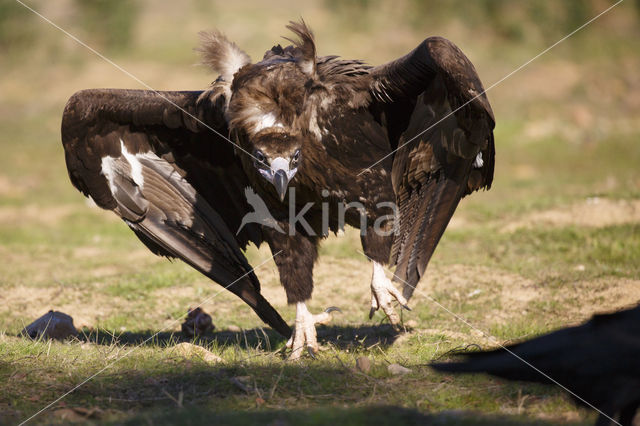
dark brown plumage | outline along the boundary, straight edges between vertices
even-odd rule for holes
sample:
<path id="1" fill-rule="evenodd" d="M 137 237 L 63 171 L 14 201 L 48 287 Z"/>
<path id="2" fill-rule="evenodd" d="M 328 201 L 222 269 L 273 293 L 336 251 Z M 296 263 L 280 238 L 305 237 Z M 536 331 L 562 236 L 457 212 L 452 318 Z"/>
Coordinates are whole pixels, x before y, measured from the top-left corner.
<path id="1" fill-rule="evenodd" d="M 181 326 L 182 331 L 185 336 L 191 338 L 199 336 L 204 336 L 207 332 L 212 331 L 215 327 L 212 322 L 211 316 L 205 312 L 202 308 L 198 307 L 197 308 L 188 310 L 187 317 Z"/>
<path id="2" fill-rule="evenodd" d="M 173 106 L 167 99 L 215 128 L 225 130 L 220 110 L 206 99 L 197 102 L 203 92 L 163 92 L 162 97 L 152 92 L 128 90 L 99 89 L 79 92 L 68 101 L 62 120 L 62 136 L 69 175 L 73 184 L 103 208 L 112 210 L 119 215 L 153 253 L 183 260 L 210 278 L 226 287 L 250 305 L 263 320 L 285 336 L 291 333 L 288 325 L 261 295 L 259 282 L 240 249 L 250 240 L 260 242 L 261 232 L 252 224 L 246 225 L 239 234 L 234 236 L 230 229 L 237 229 L 243 212 L 250 212 L 250 207 L 238 195 L 249 183 L 241 169 L 230 144 Z M 143 182 L 133 176 L 132 165 L 127 157 L 136 156 Z"/>
<path id="3" fill-rule="evenodd" d="M 549 379 L 524 362 L 525 361 L 555 380 L 583 399 L 623 425 L 630 425 L 640 404 L 640 307 L 631 309 L 611 314 L 597 315 L 583 325 L 564 329 L 508 347 L 491 351 L 464 354 L 466 360 L 459 362 L 431 364 L 433 368 L 443 372 L 464 373 L 486 373 L 511 380 L 552 383 Z M 614 424 L 607 416 L 600 415 L 596 425 Z M 579 405 L 586 405 L 583 400 L 573 398 Z"/>
<path id="4" fill-rule="evenodd" d="M 297 38 L 290 47 L 274 46 L 259 63 L 252 64 L 248 56 L 219 33 L 203 33 L 201 50 L 205 62 L 221 75 L 203 92 L 150 92 L 106 89 L 79 92 L 70 99 L 63 117 L 62 134 L 70 177 L 75 186 L 100 206 L 117 212 L 154 253 L 182 259 L 224 286 L 247 274 L 229 289 L 244 299 L 264 320 L 286 336 L 289 328 L 259 293 L 259 284 L 241 251 L 249 243 L 269 243 L 289 302 L 298 304 L 298 325 L 312 320 L 303 302 L 311 297 L 313 285 L 312 273 L 319 243 L 326 233 L 341 228 L 340 212 L 344 214 L 346 224 L 361 228 L 364 253 L 374 262 L 372 311 L 381 307 L 394 323 L 398 321 L 391 305 L 391 296 L 406 305 L 460 199 L 474 190 L 491 187 L 494 163 L 493 114 L 473 66 L 457 47 L 443 38 L 428 38 L 407 56 L 378 68 L 332 56 L 317 57 L 313 35 L 303 22 L 288 25 Z M 253 211 L 244 196 L 247 186 L 263 201 L 277 227 L 242 222 L 243 228 L 234 236 L 244 216 Z M 390 259 L 398 281 L 404 283 L 404 297 L 387 282 L 381 269 Z M 289 203 L 295 195 L 295 212 L 305 209 L 304 222 L 292 222 Z M 305 339 L 312 348 L 317 348 L 312 327 L 305 327 Z M 396 229 L 392 205 L 397 202 Z M 230 135 L 236 147 L 221 136 Z"/>

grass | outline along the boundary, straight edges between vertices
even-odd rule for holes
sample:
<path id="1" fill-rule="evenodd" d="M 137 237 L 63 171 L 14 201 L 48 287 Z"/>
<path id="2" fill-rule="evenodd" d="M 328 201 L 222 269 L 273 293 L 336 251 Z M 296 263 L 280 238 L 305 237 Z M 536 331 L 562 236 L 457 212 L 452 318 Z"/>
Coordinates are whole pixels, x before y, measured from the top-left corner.
<path id="1" fill-rule="evenodd" d="M 56 422 L 56 415 L 64 415 L 67 407 L 106 407 L 96 414 L 101 421 L 138 423 L 148 418 L 169 424 L 171 418 L 198 424 L 208 417 L 235 424 L 258 423 L 260 419 L 283 419 L 288 423 L 316 424 L 323 419 L 360 424 L 368 415 L 388 411 L 388 415 L 376 420 L 382 424 L 428 418 L 475 424 L 490 424 L 496 417 L 508 422 L 526 423 L 523 410 L 518 414 L 519 386 L 476 377 L 468 377 L 457 380 L 432 373 L 422 361 L 431 356 L 432 341 L 413 342 L 414 350 L 402 354 L 404 364 L 413 370 L 403 377 L 391 376 L 386 369 L 387 359 L 397 357 L 396 350 L 383 343 L 369 349 L 364 346 L 347 350 L 337 342 L 328 342 L 318 359 L 292 363 L 285 360 L 277 353 L 254 349 L 255 339 L 249 338 L 249 347 L 239 343 L 201 343 L 225 359 L 224 365 L 212 366 L 202 361 L 174 356 L 170 349 L 171 337 L 134 349 L 127 349 L 120 341 L 68 344 L 18 341 L 4 337 L 2 358 L 21 358 L 19 368 L 1 368 L 0 376 L 8 386 L 22 385 L 13 391 L 8 403 L 17 405 L 27 412 L 35 412 L 43 404 L 118 358 L 117 367 L 108 369 L 86 384 L 82 391 L 69 395 L 46 419 Z M 568 402 L 557 392 L 533 385 L 526 391 L 532 401 L 528 403 L 544 414 L 556 410 L 573 410 Z M 369 356 L 374 366 L 367 375 L 351 369 L 357 356 Z M 433 411 L 443 411 L 451 407 L 464 407 L 486 413 L 473 416 L 467 413 L 424 414 Z M 234 378 L 243 377 L 249 385 L 244 389 L 234 384 Z M 511 413 L 496 416 L 490 413 L 507 410 Z"/>
<path id="2" fill-rule="evenodd" d="M 152 256 L 114 215 L 89 206 L 69 183 L 58 133 L 64 101 L 75 91 L 86 87 L 136 87 L 135 83 L 35 19 L 26 21 L 11 43 L 0 42 L 2 74 L 0 88 L 0 424 L 19 423 L 98 371 L 93 379 L 36 417 L 33 423 L 150 424 L 427 424 L 590 424 L 596 416 L 571 404 L 558 388 L 506 382 L 483 376 L 456 377 L 434 373 L 426 364 L 435 359 L 447 359 L 449 351 L 473 345 L 492 347 L 583 321 L 595 312 L 621 308 L 640 300 L 640 202 L 640 130 L 636 118 L 640 110 L 638 39 L 631 2 L 619 8 L 488 93 L 496 114 L 497 166 L 493 189 L 470 196 L 462 202 L 410 304 L 413 311 L 402 313 L 407 332 L 395 334 L 380 313 L 368 320 L 370 265 L 360 253 L 359 235 L 353 230 L 324 242 L 314 274 L 316 285 L 310 308 L 314 313 L 334 304 L 344 309 L 330 325 L 318 328 L 321 350 L 316 360 L 287 361 L 283 339 L 264 326 L 245 304 L 185 265 Z M 302 15 L 315 28 L 320 54 L 335 53 L 379 63 L 406 53 L 428 34 L 442 34 L 455 40 L 472 57 L 487 87 L 560 37 L 571 23 L 558 14 L 549 33 L 519 6 L 483 2 L 460 17 L 457 3 L 436 2 L 430 9 L 410 0 L 393 4 L 371 0 L 295 4 L 281 0 L 268 7 L 258 2 L 228 4 L 189 2 L 184 6 L 138 4 L 134 16 L 114 8 L 110 20 L 126 27 L 126 38 L 92 37 L 77 16 L 98 16 L 88 9 L 47 10 L 72 33 L 81 34 L 151 86 L 163 89 L 204 87 L 212 78 L 191 54 L 198 30 L 218 26 L 257 58 L 283 30 L 284 20 Z M 219 364 L 176 353 L 175 345 L 187 341 L 180 333 L 180 323 L 188 308 L 203 302 L 217 329 L 195 342 L 223 359 Z M 70 342 L 32 341 L 17 336 L 22 328 L 52 308 L 72 315 L 81 337 Z M 294 319 L 272 261 L 257 269 L 265 296 L 289 322 Z M 270 258 L 267 248 L 250 247 L 246 254 L 254 266 Z M 529 7 L 539 18 L 551 14 L 551 3 L 535 2 Z M 386 368 L 395 362 L 412 370 L 408 375 L 392 376 Z M 373 368 L 366 373 L 354 369 L 357 357 L 369 357 Z M 0 20 L 0 34 L 14 34 L 15 20 Z"/>

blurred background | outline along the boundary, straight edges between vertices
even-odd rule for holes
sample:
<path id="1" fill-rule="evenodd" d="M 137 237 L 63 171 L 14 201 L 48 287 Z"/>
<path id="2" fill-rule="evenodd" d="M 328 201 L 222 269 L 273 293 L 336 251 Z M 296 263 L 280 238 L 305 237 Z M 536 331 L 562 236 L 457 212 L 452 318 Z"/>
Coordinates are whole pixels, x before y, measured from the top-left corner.
<path id="1" fill-rule="evenodd" d="M 522 273 L 541 281 L 558 276 L 593 278 L 615 274 L 638 277 L 638 232 L 640 180 L 640 2 L 628 0 L 487 92 L 496 114 L 497 167 L 493 190 L 464 200 L 434 259 L 434 264 L 481 264 Z M 606 0 L 526 1 L 489 0 L 475 1 L 362 0 L 303 2 L 278 0 L 225 2 L 198 0 L 179 2 L 120 0 L 28 1 L 30 6 L 157 90 L 202 89 L 215 78 L 194 53 L 198 31 L 219 28 L 257 60 L 275 43 L 283 43 L 286 22 L 303 16 L 315 32 L 319 55 L 334 54 L 380 64 L 406 54 L 428 35 L 441 35 L 454 41 L 472 59 L 486 88 L 614 3 Z M 76 286 L 78 291 L 61 293 L 82 300 L 96 294 L 96 286 L 109 294 L 131 296 L 147 291 L 138 281 L 152 271 L 169 275 L 166 284 L 201 282 L 204 288 L 210 285 L 195 273 L 151 256 L 113 215 L 89 207 L 67 179 L 59 133 L 60 119 L 66 100 L 77 90 L 96 87 L 145 88 L 13 0 L 0 0 L 0 255 L 0 284 L 7 302 L 0 309 L 4 329 L 14 328 L 21 319 L 17 307 L 43 308 L 50 302 L 52 286 Z M 324 254 L 357 259 L 357 237 L 329 241 Z M 83 323 L 119 326 L 125 319 L 113 313 L 97 313 L 93 312 Z M 275 301 L 284 304 L 275 276 Z M 503 227 L 516 233 L 497 238 Z M 125 261 L 135 252 L 137 263 Z M 547 224 L 552 234 L 540 231 Z M 164 284 L 150 283 L 148 290 Z"/>
<path id="2" fill-rule="evenodd" d="M 517 339 L 583 320 L 596 311 L 619 308 L 640 300 L 640 0 L 628 0 L 487 92 L 496 116 L 496 174 L 492 189 L 463 200 L 430 265 L 421 288 L 499 339 Z M 154 257 L 113 214 L 91 207 L 68 181 L 60 138 L 60 120 L 66 100 L 79 89 L 99 87 L 140 88 L 144 87 L 13 0 L 0 1 L 0 331 L 12 335 L 52 307 L 72 314 L 78 327 L 101 328 L 118 332 L 158 330 L 184 315 L 187 307 L 220 289 L 185 266 Z M 375 65 L 403 56 L 430 35 L 441 35 L 457 43 L 472 61 L 487 88 L 612 4 L 611 0 L 450 0 L 375 0 L 273 1 L 24 0 L 31 7 L 157 90 L 204 89 L 216 76 L 201 65 L 194 50 L 199 30 L 219 29 L 257 60 L 274 44 L 285 42 L 287 21 L 303 17 L 315 33 L 318 54 L 360 59 Z M 367 323 L 369 266 L 360 254 L 357 233 L 348 231 L 346 236 L 325 242 L 317 269 L 313 310 L 351 300 L 355 303 L 340 319 L 344 325 Z M 427 330 L 419 342 L 431 352 L 409 351 L 416 356 L 434 356 L 434 335 L 445 349 L 479 337 L 422 298 L 414 298 L 411 318 Z M 218 328 L 260 326 L 260 321 L 241 303 L 225 292 L 205 306 Z M 293 319 L 271 262 L 258 272 L 268 297 L 287 319 Z M 251 248 L 247 254 L 254 264 L 270 257 L 267 250 Z"/>
<path id="3" fill-rule="evenodd" d="M 315 32 L 319 54 L 335 54 L 379 64 L 404 54 L 429 35 L 442 35 L 457 43 L 475 64 L 486 88 L 614 2 L 606 0 L 527 1 L 487 0 L 472 1 L 362 0 L 303 2 L 278 0 L 265 3 L 258 1 L 225 2 L 197 0 L 183 2 L 118 0 L 27 1 L 32 7 L 157 90 L 204 88 L 215 76 L 199 64 L 195 51 L 198 30 L 219 28 L 257 60 L 272 44 L 285 42 L 279 37 L 287 33 L 284 27 L 289 20 L 304 17 Z M 639 127 L 640 93 L 639 53 L 640 41 L 640 1 L 628 0 L 487 93 L 496 112 L 498 141 L 498 184 L 536 186 L 538 181 L 560 179 L 566 185 L 599 181 L 598 190 L 630 195 L 638 191 L 637 174 L 619 172 L 638 160 L 634 142 Z M 78 201 L 64 178 L 58 128 L 64 103 L 75 90 L 93 87 L 144 87 L 86 49 L 13 0 L 0 0 L 0 108 L 2 155 L 0 176 L 2 204 L 14 205 Z M 603 168 L 602 156 L 615 156 L 621 163 L 610 177 Z M 544 186 L 544 192 L 560 190 L 561 185 Z M 562 161 L 577 155 L 582 161 Z"/>
<path id="4" fill-rule="evenodd" d="M 433 260 L 433 265 L 484 265 L 514 272 L 542 282 L 619 275 L 639 278 L 638 235 L 640 176 L 640 2 L 628 0 L 487 92 L 496 116 L 497 167 L 493 189 L 464 200 Z M 77 90 L 98 87 L 145 88 L 13 0 L 0 0 L 0 256 L 0 298 L 12 303 L 0 303 L 0 328 L 12 330 L 23 320 L 18 307 L 35 311 L 49 306 L 54 286 L 74 287 L 76 291 L 61 291 L 59 296 L 88 301 L 101 289 L 106 296 L 143 297 L 146 291 L 182 283 L 175 291 L 181 294 L 200 282 L 202 293 L 212 285 L 182 265 L 171 264 L 148 253 L 113 214 L 90 208 L 68 181 L 59 134 L 61 114 L 67 99 Z M 224 2 L 212 1 L 59 0 L 26 2 L 31 7 L 157 90 L 204 89 L 216 76 L 200 64 L 194 49 L 199 30 L 220 29 L 257 60 L 274 44 L 284 42 L 287 21 L 303 17 L 315 32 L 319 55 L 333 54 L 379 64 L 404 55 L 429 35 L 441 35 L 457 43 L 472 60 L 486 88 L 614 3 L 606 0 L 527 1 L 487 0 L 475 1 L 363 0 L 302 2 L 285 0 Z M 331 239 L 323 249 L 330 262 L 346 258 L 367 265 L 357 253 L 357 235 L 345 239 Z M 90 303 L 81 324 L 131 327 L 131 314 L 94 310 Z M 286 305 L 273 269 L 265 280 L 272 285 L 276 304 Z M 160 306 L 167 311 L 182 312 L 184 306 Z M 145 313 L 159 320 L 165 314 L 152 310 Z M 250 250 L 252 259 L 269 254 Z"/>

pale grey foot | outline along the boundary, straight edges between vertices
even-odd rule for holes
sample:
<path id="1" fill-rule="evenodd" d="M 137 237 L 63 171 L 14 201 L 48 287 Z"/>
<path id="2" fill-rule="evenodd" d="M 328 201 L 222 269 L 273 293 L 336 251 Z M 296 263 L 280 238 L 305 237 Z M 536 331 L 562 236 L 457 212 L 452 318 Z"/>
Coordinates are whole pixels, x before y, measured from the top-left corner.
<path id="1" fill-rule="evenodd" d="M 305 349 L 309 352 L 311 356 L 318 352 L 318 347 L 316 329 L 315 324 L 327 324 L 331 319 L 331 313 L 335 311 L 341 312 L 339 308 L 333 307 L 328 308 L 319 314 L 313 315 L 307 308 L 305 302 L 299 302 L 296 306 L 296 315 L 295 326 L 291 337 L 285 346 L 292 350 L 289 358 L 293 360 L 299 359 L 302 355 Z"/>
<path id="2" fill-rule="evenodd" d="M 394 328 L 398 328 L 400 322 L 400 318 L 393 306 L 394 300 L 398 302 L 404 309 L 411 310 L 407 305 L 407 301 L 399 290 L 394 286 L 392 282 L 385 274 L 383 266 L 373 260 L 373 269 L 371 287 L 371 307 L 369 317 L 371 319 L 376 311 L 381 308 L 389 319 Z"/>

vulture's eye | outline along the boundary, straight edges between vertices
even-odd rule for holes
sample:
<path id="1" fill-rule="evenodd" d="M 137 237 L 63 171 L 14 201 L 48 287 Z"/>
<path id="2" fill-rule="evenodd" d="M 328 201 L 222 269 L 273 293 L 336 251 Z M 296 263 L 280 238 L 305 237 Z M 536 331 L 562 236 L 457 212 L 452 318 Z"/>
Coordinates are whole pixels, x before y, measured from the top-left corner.
<path id="1" fill-rule="evenodd" d="M 266 158 L 262 151 L 258 150 L 255 150 L 253 154 L 253 155 L 255 159 L 255 165 L 259 167 L 263 167 L 266 166 Z"/>
<path id="2" fill-rule="evenodd" d="M 300 155 L 300 150 L 296 150 L 293 156 L 292 155 L 291 163 L 292 167 L 296 167 L 299 161 Z"/>

